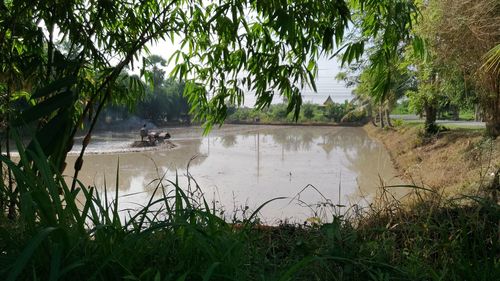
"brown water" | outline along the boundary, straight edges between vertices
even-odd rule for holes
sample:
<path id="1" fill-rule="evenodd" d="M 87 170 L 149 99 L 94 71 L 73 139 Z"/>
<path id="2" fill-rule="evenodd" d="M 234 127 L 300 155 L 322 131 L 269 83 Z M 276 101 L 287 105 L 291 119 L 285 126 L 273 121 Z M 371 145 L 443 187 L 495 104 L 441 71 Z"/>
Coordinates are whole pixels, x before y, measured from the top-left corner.
<path id="1" fill-rule="evenodd" d="M 130 208 L 147 203 L 156 185 L 153 181 L 164 175 L 173 181 L 177 172 L 181 186 L 187 186 L 187 167 L 190 162 L 189 172 L 201 187 L 208 201 L 214 200 L 225 209 L 229 218 L 235 210 L 242 210 L 246 206 L 253 210 L 262 203 L 275 197 L 284 196 L 290 199 L 276 201 L 264 208 L 260 215 L 266 222 L 271 223 L 281 219 L 300 221 L 312 216 L 324 215 L 330 211 L 317 204 L 327 202 L 336 205 L 366 204 L 373 198 L 382 181 L 386 184 L 399 184 L 389 156 L 381 144 L 371 139 L 362 128 L 338 127 L 308 127 L 227 125 L 220 129 L 213 130 L 209 136 L 202 137 L 200 128 L 182 128 L 170 129 L 176 148 L 169 150 L 164 149 L 130 152 L 127 147 L 138 136 L 138 132 L 97 134 L 89 148 L 90 154 L 84 157 L 84 165 L 79 178 L 85 185 L 94 185 L 102 189 L 105 183 L 109 191 L 116 186 L 116 172 L 119 159 L 119 189 L 122 208 Z M 75 156 L 70 156 L 68 167 L 72 167 Z"/>

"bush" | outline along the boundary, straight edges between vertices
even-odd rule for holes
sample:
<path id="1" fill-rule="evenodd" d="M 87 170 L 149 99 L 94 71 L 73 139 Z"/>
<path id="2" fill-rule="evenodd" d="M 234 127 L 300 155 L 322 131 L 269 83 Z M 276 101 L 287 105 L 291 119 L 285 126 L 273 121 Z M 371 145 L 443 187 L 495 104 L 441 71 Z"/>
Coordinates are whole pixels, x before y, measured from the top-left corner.
<path id="1" fill-rule="evenodd" d="M 314 116 L 314 110 L 315 106 L 313 104 L 307 103 L 302 106 L 302 110 L 303 114 L 306 119 L 312 119 Z"/>
<path id="2" fill-rule="evenodd" d="M 393 118 L 392 123 L 395 127 L 399 127 L 403 126 L 404 122 L 402 119 L 394 119 Z"/>
<path id="3" fill-rule="evenodd" d="M 366 112 L 363 110 L 356 110 L 352 105 L 347 102 L 340 104 L 334 104 L 324 107 L 319 105 L 308 103 L 301 106 L 301 113 L 299 117 L 299 121 L 328 122 L 354 122 L 363 121 L 366 117 Z M 253 122 L 258 119 L 262 122 L 278 122 L 295 123 L 294 116 L 293 114 L 287 114 L 287 105 L 283 104 L 275 104 L 264 110 L 256 110 L 248 108 L 239 108 L 229 111 L 228 110 L 227 122 Z"/>
<path id="4" fill-rule="evenodd" d="M 273 120 L 283 121 L 287 118 L 288 114 L 287 109 L 287 105 L 283 104 L 279 104 L 277 105 L 273 105 L 270 109 L 270 116 L 271 116 Z"/>
<path id="5" fill-rule="evenodd" d="M 331 121 L 340 122 L 341 119 L 345 114 L 346 113 L 343 105 L 337 104 L 333 103 L 335 104 L 330 104 L 325 107 L 324 112 L 324 116 Z"/>

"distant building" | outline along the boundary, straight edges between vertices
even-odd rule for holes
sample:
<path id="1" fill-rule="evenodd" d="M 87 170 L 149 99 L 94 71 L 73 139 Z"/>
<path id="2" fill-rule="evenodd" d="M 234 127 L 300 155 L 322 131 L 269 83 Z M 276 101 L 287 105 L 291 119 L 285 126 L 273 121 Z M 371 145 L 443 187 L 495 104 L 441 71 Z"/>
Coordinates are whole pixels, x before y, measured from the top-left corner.
<path id="1" fill-rule="evenodd" d="M 323 106 L 331 105 L 335 104 L 334 103 L 332 99 L 331 96 L 327 96 L 329 97 L 324 101 Z"/>

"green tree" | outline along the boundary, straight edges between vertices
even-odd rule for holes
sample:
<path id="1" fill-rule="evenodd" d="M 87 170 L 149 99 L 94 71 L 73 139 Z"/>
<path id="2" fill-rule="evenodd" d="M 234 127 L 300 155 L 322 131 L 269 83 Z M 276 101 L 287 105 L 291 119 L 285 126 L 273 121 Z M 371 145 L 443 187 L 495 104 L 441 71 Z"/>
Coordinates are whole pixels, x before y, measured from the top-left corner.
<path id="1" fill-rule="evenodd" d="M 307 119 L 312 119 L 314 116 L 314 105 L 310 103 L 305 103 L 307 104 L 304 104 L 302 109 L 304 117 Z"/>
<path id="2" fill-rule="evenodd" d="M 340 104 L 333 103 L 335 104 L 328 104 L 325 108 L 324 112 L 324 116 L 330 120 L 334 121 L 335 122 L 340 122 L 341 119 L 345 114 L 346 113 L 343 106 Z"/>
<path id="3" fill-rule="evenodd" d="M 457 72 L 462 76 L 464 81 L 464 90 L 469 93 L 475 94 L 479 103 L 484 111 L 488 134 L 495 137 L 500 135 L 500 73 L 496 67 L 481 67 L 488 62 L 488 53 L 493 51 L 500 41 L 500 2 L 493 0 L 432 0 L 422 6 L 425 16 L 419 28 L 429 43 L 429 49 L 432 53 L 433 64 L 440 66 L 443 71 L 439 71 L 440 76 L 443 80 L 452 81 Z M 455 73 L 446 71 L 450 69 L 458 69 Z"/>
<path id="4" fill-rule="evenodd" d="M 142 72 L 143 75 L 149 83 L 150 87 L 146 87 L 145 91 L 146 93 L 145 98 L 137 102 L 136 108 L 136 113 L 139 117 L 151 120 L 153 122 L 159 124 L 165 121 L 179 120 L 180 116 L 187 116 L 189 111 L 189 106 L 187 100 L 183 95 L 184 89 L 184 83 L 178 82 L 171 78 L 165 79 L 166 73 L 164 69 L 168 61 L 157 55 L 152 55 L 144 59 L 144 66 Z"/>
<path id="5" fill-rule="evenodd" d="M 100 113 L 106 105 L 114 100 L 115 89 L 126 83 L 130 85 L 118 96 L 133 96 L 144 91 L 136 77 L 122 75 L 124 68 L 133 66 L 135 60 L 148 43 L 181 38 L 182 49 L 176 52 L 170 60 L 175 65 L 173 75 L 186 83 L 184 90 L 193 108 L 191 112 L 201 120 L 206 120 L 207 130 L 213 124 L 222 122 L 226 115 L 227 105 L 241 105 L 243 101 L 243 88 L 253 89 L 257 98 L 256 107 L 261 109 L 270 105 L 274 96 L 281 95 L 288 100 L 287 111 L 298 117 L 302 102 L 300 90 L 305 83 L 315 88 L 314 77 L 317 70 L 316 61 L 321 54 L 332 55 L 334 48 L 342 48 L 345 63 L 360 57 L 367 37 L 381 38 L 386 56 L 392 55 L 391 47 L 410 37 L 410 29 L 417 12 L 412 2 L 400 0 L 304 1 L 268 1 L 244 0 L 207 3 L 199 0 L 143 1 L 101 1 L 95 5 L 83 0 L 61 3 L 53 1 L 9 1 L 0 3 L 0 56 L 3 96 L 10 96 L 15 92 L 14 81 L 25 81 L 33 105 L 22 112 L 7 127 L 37 122 L 35 138 L 54 166 L 64 169 L 66 154 L 72 146 L 75 133 L 87 117 L 90 121 L 75 168 L 73 189 L 83 162 L 83 156 Z M 348 27 L 353 12 L 363 15 L 359 19 L 363 28 L 363 41 L 343 43 L 344 32 Z M 33 141 L 27 148 L 33 150 L 35 146 Z M 240 73 L 245 73 L 245 77 L 239 78 Z"/>
<path id="6" fill-rule="evenodd" d="M 349 66 L 349 74 L 341 74 L 336 78 L 349 81 L 353 85 L 358 85 L 357 96 L 357 103 L 372 117 L 375 108 L 378 113 L 378 118 L 371 118 L 373 120 L 378 119 L 381 126 L 385 126 L 385 119 L 390 126 L 389 112 L 403 94 L 406 88 L 411 87 L 411 77 L 407 77 L 408 70 L 404 68 L 402 57 L 410 45 L 416 55 L 422 55 L 424 50 L 423 40 L 413 32 L 413 28 L 419 15 L 417 7 L 413 5 L 413 1 L 409 2 L 389 1 L 379 1 L 376 5 L 369 8 L 363 8 L 363 12 L 353 16 L 353 31 L 347 36 L 347 40 L 351 43 L 350 48 L 345 48 L 342 60 L 342 65 L 350 58 L 355 57 L 357 53 L 353 53 L 353 47 L 360 45 L 363 49 L 365 45 L 370 46 L 364 57 L 356 57 L 359 63 Z M 372 34 L 379 34 L 379 36 L 372 36 Z M 402 25 L 393 25 L 397 22 Z"/>
<path id="7" fill-rule="evenodd" d="M 189 107 L 187 100 L 183 95 L 184 87 L 183 83 L 180 83 L 172 79 L 162 80 L 153 90 L 149 87 L 146 88 L 146 94 L 144 99 L 137 102 L 135 113 L 142 118 L 150 120 L 158 125 L 166 121 L 172 121 L 177 120 L 188 115 Z"/>
<path id="8" fill-rule="evenodd" d="M 402 45 L 397 56 L 393 57 L 391 61 L 386 61 L 386 68 L 382 70 L 377 69 L 373 69 L 374 58 L 369 54 L 376 55 L 380 46 L 374 46 L 368 50 L 368 57 L 362 60 L 358 63 L 350 66 L 343 72 L 339 73 L 336 78 L 345 81 L 347 85 L 356 87 L 353 93 L 355 97 L 354 103 L 357 107 L 347 112 L 350 115 L 364 111 L 371 120 L 374 125 L 384 127 L 385 125 L 392 126 L 389 114 L 396 105 L 398 100 L 405 95 L 406 91 L 416 88 L 415 79 L 407 63 L 403 59 L 403 55 L 404 45 Z"/>

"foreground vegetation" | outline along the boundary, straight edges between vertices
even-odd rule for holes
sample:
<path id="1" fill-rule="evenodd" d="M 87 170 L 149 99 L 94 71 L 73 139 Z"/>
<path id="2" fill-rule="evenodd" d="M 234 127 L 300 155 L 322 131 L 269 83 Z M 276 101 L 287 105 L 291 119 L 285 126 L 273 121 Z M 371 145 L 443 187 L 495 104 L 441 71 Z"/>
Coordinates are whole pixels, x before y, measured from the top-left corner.
<path id="1" fill-rule="evenodd" d="M 244 220 L 227 222 L 221 216 L 220 209 L 204 200 L 200 190 L 192 178 L 183 190 L 177 179 L 171 181 L 161 178 L 152 186 L 154 194 L 146 205 L 135 211 L 120 211 L 117 187 L 101 193 L 94 187 L 88 189 L 81 185 L 72 192 L 64 180 L 48 163 L 42 154 L 22 153 L 19 166 L 2 156 L 1 160 L 12 169 L 16 184 L 15 193 L 1 185 L 0 196 L 0 279 L 5 280 L 193 280 L 490 280 L 500 278 L 500 246 L 498 234 L 500 215 L 500 208 L 486 191 L 477 196 L 462 196 L 446 199 L 436 192 L 413 187 L 413 196 L 403 204 L 390 195 L 390 187 L 381 190 L 377 200 L 368 207 L 355 206 L 344 212 L 339 211 L 339 206 L 328 205 L 334 218 L 330 221 L 320 224 L 283 224 L 275 227 L 258 225 L 258 209 Z M 15 205 L 15 214 L 9 218 L 7 209 Z"/>

